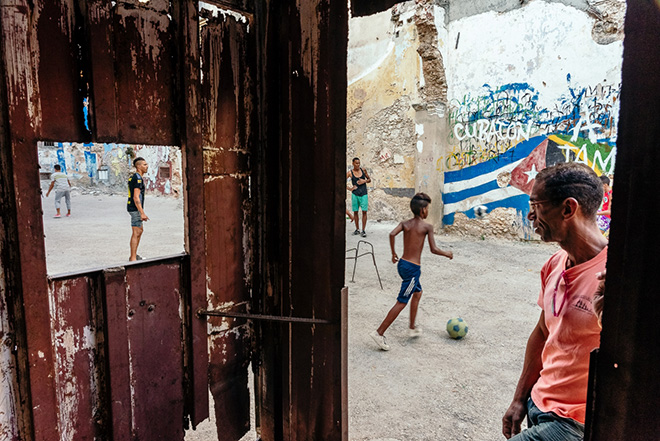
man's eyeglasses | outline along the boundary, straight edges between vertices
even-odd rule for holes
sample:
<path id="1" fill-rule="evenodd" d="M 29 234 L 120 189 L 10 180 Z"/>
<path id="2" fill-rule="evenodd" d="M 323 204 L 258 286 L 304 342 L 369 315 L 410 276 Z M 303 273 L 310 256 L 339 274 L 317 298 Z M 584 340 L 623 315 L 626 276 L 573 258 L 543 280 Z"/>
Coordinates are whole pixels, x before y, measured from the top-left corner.
<path id="1" fill-rule="evenodd" d="M 548 202 L 552 202 L 549 200 L 541 200 L 533 201 L 531 200 L 529 201 L 530 211 L 535 211 L 538 205 L 541 205 Z"/>

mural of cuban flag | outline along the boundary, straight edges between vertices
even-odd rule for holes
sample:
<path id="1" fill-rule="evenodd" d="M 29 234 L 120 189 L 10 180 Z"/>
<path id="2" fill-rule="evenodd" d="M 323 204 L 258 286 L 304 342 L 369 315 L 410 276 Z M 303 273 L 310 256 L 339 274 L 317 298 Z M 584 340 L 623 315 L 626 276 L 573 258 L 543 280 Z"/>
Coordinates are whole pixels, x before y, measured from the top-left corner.
<path id="1" fill-rule="evenodd" d="M 566 152 L 571 150 L 575 155 L 576 147 L 568 142 L 556 136 L 541 135 L 522 141 L 504 153 L 488 161 L 458 170 L 445 172 L 445 179 L 443 197 L 444 210 L 443 223 L 447 225 L 453 224 L 455 213 L 460 212 L 471 218 L 475 217 L 474 208 L 481 205 L 487 206 L 489 212 L 497 207 L 515 208 L 525 216 L 529 209 L 529 196 L 537 173 L 548 166 L 571 159 Z"/>
<path id="2" fill-rule="evenodd" d="M 529 210 L 529 196 L 537 173 L 543 169 L 561 162 L 574 161 L 584 163 L 599 173 L 613 173 L 616 150 L 616 125 L 618 110 L 618 88 L 600 85 L 588 89 L 571 86 L 571 75 L 567 75 L 568 91 L 551 110 L 538 106 L 538 92 L 526 83 L 514 83 L 495 88 L 484 84 L 484 95 L 474 99 L 470 97 L 456 104 L 454 134 L 458 140 L 470 138 L 475 142 L 483 139 L 482 132 L 488 132 L 485 127 L 492 129 L 504 121 L 503 128 L 528 124 L 526 133 L 520 133 L 520 142 L 493 158 L 478 164 L 444 172 L 443 205 L 443 224 L 452 225 L 456 213 L 463 213 L 470 218 L 475 218 L 474 209 L 483 204 L 489 211 L 500 207 L 517 209 L 526 224 L 525 216 Z M 527 99 L 523 99 L 523 94 L 527 94 Z M 536 131 L 537 136 L 529 136 Z"/>

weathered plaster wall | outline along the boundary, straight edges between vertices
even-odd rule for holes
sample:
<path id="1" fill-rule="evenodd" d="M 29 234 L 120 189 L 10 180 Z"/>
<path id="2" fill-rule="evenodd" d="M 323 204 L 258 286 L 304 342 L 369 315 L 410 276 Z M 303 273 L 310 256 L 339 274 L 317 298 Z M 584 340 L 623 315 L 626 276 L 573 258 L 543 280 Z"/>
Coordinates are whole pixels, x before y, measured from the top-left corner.
<path id="1" fill-rule="evenodd" d="M 441 53 L 437 48 L 438 33 L 434 31 L 436 14 L 443 10 L 424 3 L 405 2 L 388 11 L 369 17 L 351 19 L 349 39 L 348 70 L 348 117 L 347 132 L 349 169 L 351 159 L 357 155 L 372 177 L 370 188 L 370 219 L 399 219 L 409 214 L 409 201 L 416 191 L 426 191 L 438 202 L 440 197 L 437 175 L 434 171 L 435 141 L 438 130 L 436 108 L 445 109 L 442 101 L 446 100 L 446 87 Z M 427 30 L 422 33 L 417 30 L 421 27 Z M 440 213 L 440 203 L 434 207 Z M 425 76 L 432 79 L 425 82 Z"/>
<path id="2" fill-rule="evenodd" d="M 503 13 L 518 9 L 526 3 L 530 3 L 530 0 L 487 0 L 467 1 L 454 0 L 447 1 L 448 13 L 448 21 L 450 22 L 459 20 L 463 18 L 490 12 Z M 589 2 L 586 0 L 549 0 L 556 3 L 562 3 L 576 8 L 582 10 L 586 10 L 589 6 Z"/>
<path id="3" fill-rule="evenodd" d="M 584 161 L 598 172 L 612 174 L 614 165 L 625 3 L 621 0 L 605 0 L 597 3 L 574 0 L 548 2 L 539 0 L 519 1 L 432 2 L 422 1 L 401 3 L 385 13 L 351 20 L 349 41 L 348 160 L 358 155 L 372 176 L 371 218 L 399 219 L 409 214 L 408 199 L 416 191 L 426 191 L 434 199 L 430 219 L 436 226 L 445 225 L 467 234 L 530 237 L 525 218 L 534 171 L 562 160 Z M 473 220 L 473 208 L 484 203 L 491 210 L 485 220 Z"/>
<path id="4" fill-rule="evenodd" d="M 38 151 L 42 180 L 49 181 L 54 165 L 59 164 L 68 175 L 72 186 L 83 192 L 125 193 L 128 176 L 133 171 L 132 160 L 136 157 L 143 157 L 149 165 L 148 173 L 144 176 L 148 192 L 167 196 L 180 197 L 182 181 L 180 148 L 169 146 L 147 146 L 143 145 L 131 146 L 120 144 L 88 144 L 59 142 L 49 145 L 39 142 Z M 49 185 L 47 181 L 43 185 Z"/>
<path id="5" fill-rule="evenodd" d="M 449 85 L 449 134 L 445 154 L 437 158 L 437 171 L 444 175 L 443 199 L 444 205 L 443 223 L 462 232 L 530 237 L 531 233 L 524 219 L 528 211 L 528 197 L 536 171 L 562 161 L 582 161 L 601 173 L 612 174 L 614 170 L 622 48 L 620 40 L 603 46 L 591 38 L 595 19 L 588 14 L 560 3 L 533 1 L 523 7 L 504 14 L 489 12 L 451 22 L 448 27 L 448 40 L 455 42 L 447 63 L 447 74 Z M 467 220 L 474 217 L 473 207 L 485 204 L 491 212 L 485 220 Z"/>
<path id="6" fill-rule="evenodd" d="M 592 37 L 600 44 L 606 44 L 623 39 L 623 21 L 625 13 L 624 0 L 599 0 L 595 1 L 581 0 L 545 0 L 549 3 L 554 3 L 569 6 L 584 12 L 593 18 Z M 476 1 L 446 0 L 442 2 L 447 10 L 447 23 L 457 21 L 464 18 L 490 12 L 505 13 L 518 9 L 523 5 L 530 3 L 534 0 L 482 0 Z"/>
<path id="7" fill-rule="evenodd" d="M 415 28 L 411 21 L 414 11 L 411 7 L 397 7 L 374 16 L 351 20 L 349 36 L 348 105 L 347 139 L 348 149 L 347 155 L 348 168 L 353 157 L 360 157 L 362 165 L 367 169 L 372 179 L 370 195 L 370 219 L 396 219 L 405 208 L 405 199 L 415 188 L 414 170 L 416 159 L 414 111 L 411 105 L 417 98 L 418 67 L 416 50 L 417 36 Z"/>

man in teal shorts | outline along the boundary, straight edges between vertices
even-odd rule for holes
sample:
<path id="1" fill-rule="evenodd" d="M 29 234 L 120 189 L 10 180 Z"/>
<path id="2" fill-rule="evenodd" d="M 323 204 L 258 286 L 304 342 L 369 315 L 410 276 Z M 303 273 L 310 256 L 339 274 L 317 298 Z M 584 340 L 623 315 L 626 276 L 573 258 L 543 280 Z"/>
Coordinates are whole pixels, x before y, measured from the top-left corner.
<path id="1" fill-rule="evenodd" d="M 352 209 L 354 213 L 354 220 L 356 227 L 356 229 L 352 235 L 362 235 L 362 237 L 366 237 L 366 229 L 368 205 L 368 197 L 366 184 L 372 182 L 367 172 L 360 167 L 360 159 L 356 157 L 352 159 L 353 168 L 347 174 L 347 179 L 351 178 L 352 202 Z M 360 233 L 358 212 L 361 208 L 362 212 L 362 230 Z"/>

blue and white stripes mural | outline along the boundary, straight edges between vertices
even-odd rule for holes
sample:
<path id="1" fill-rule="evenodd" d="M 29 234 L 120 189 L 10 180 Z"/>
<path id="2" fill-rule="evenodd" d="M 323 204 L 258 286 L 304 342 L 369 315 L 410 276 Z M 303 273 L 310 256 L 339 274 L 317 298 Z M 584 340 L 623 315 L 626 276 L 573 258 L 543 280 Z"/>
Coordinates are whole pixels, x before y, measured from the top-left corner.
<path id="1" fill-rule="evenodd" d="M 528 204 L 529 197 L 521 190 L 510 184 L 509 176 L 514 169 L 518 167 L 544 137 L 538 136 L 525 141 L 497 157 L 481 163 L 458 170 L 445 172 L 445 180 L 443 197 L 444 213 L 443 223 L 452 225 L 455 212 L 463 212 L 469 217 L 474 217 L 473 208 L 480 205 L 485 205 L 489 211 L 498 207 L 512 207 L 522 209 Z"/>
<path id="2" fill-rule="evenodd" d="M 567 75 L 567 93 L 548 106 L 541 106 L 537 89 L 525 83 L 513 83 L 494 88 L 485 84 L 479 97 L 466 96 L 461 100 L 450 103 L 450 152 L 436 161 L 437 170 L 444 173 L 444 186 L 443 197 L 444 209 L 443 224 L 453 225 L 455 213 L 463 213 L 469 217 L 474 217 L 474 206 L 485 205 L 490 210 L 500 207 L 516 208 L 524 216 L 528 210 L 529 195 L 537 172 L 558 162 L 573 161 L 585 163 L 599 173 L 613 174 L 615 161 L 619 87 L 599 84 L 593 87 L 576 87 Z"/>

